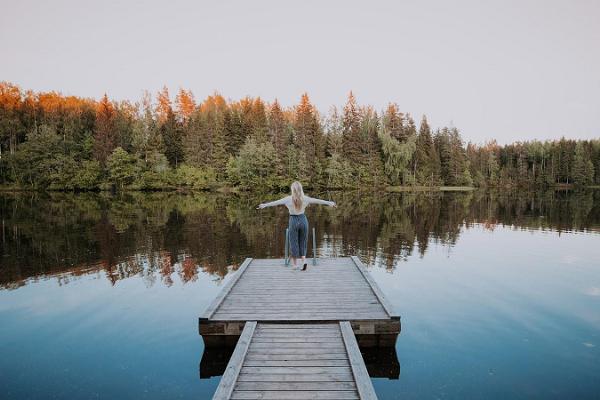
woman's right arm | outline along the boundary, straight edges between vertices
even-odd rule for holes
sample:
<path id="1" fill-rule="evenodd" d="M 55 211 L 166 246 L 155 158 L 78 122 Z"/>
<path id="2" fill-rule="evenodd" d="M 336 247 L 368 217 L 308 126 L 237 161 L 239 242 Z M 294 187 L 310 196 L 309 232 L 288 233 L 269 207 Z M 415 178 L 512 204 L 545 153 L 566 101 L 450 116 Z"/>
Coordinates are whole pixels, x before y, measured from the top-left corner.
<path id="1" fill-rule="evenodd" d="M 263 209 L 263 208 L 287 204 L 288 200 L 290 196 L 287 196 L 283 198 L 275 201 L 264 203 L 259 204 L 257 208 L 258 209 Z"/>

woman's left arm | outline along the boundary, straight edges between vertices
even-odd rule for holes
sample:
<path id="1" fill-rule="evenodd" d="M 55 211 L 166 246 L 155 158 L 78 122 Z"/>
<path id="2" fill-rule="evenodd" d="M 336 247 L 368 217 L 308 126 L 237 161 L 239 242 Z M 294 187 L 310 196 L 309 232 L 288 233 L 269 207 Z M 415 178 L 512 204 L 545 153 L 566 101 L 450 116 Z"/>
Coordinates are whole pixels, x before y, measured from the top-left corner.
<path id="1" fill-rule="evenodd" d="M 308 204 L 314 204 L 325 205 L 333 207 L 336 207 L 336 203 L 332 201 L 329 201 L 321 199 L 314 198 L 306 196 L 306 201 L 307 199 Z"/>

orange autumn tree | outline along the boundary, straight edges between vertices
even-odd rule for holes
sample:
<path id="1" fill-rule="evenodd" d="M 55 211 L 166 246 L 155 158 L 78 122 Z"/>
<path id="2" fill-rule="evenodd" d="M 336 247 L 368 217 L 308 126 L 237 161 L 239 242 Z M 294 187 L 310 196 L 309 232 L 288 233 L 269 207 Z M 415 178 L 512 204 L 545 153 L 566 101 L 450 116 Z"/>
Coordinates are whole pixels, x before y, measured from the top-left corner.
<path id="1" fill-rule="evenodd" d="M 94 158 L 104 166 L 108 157 L 116 147 L 115 128 L 115 108 L 108 98 L 106 93 L 96 108 L 96 118 L 94 134 Z"/>

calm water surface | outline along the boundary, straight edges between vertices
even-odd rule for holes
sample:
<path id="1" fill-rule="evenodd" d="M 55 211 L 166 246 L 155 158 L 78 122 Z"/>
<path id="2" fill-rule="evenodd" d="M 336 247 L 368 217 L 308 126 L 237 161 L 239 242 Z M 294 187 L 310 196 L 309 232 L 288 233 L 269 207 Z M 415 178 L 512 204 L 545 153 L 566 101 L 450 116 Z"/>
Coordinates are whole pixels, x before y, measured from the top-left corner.
<path id="1" fill-rule="evenodd" d="M 318 254 L 325 256 L 359 255 L 403 318 L 395 354 L 380 357 L 379 367 L 369 371 L 380 399 L 537 398 L 598 398 L 600 383 L 600 191 L 590 192 L 395 194 L 321 193 L 322 197 L 338 201 L 338 209 L 313 207 L 306 211 L 312 226 L 316 226 Z M 192 195 L 134 193 L 116 196 L 102 194 L 0 195 L 1 228 L 0 289 L 0 397 L 7 399 L 211 398 L 227 355 L 205 354 L 196 319 L 245 257 L 281 257 L 287 212 L 284 208 L 255 211 L 259 199 L 246 196 Z"/>

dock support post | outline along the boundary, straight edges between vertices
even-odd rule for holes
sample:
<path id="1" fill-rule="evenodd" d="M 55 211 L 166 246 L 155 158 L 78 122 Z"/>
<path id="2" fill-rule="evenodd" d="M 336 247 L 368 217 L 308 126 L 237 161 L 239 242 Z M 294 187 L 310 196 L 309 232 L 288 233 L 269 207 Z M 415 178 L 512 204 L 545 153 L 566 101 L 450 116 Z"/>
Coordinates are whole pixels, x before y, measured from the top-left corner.
<path id="1" fill-rule="evenodd" d="M 313 226 L 312 230 L 313 246 L 313 265 L 315 265 L 317 264 L 316 253 L 316 240 L 315 229 Z"/>
<path id="2" fill-rule="evenodd" d="M 285 235 L 285 259 L 284 257 L 285 265 L 288 266 L 289 264 L 289 256 L 288 252 L 289 246 L 289 228 L 286 228 Z"/>

